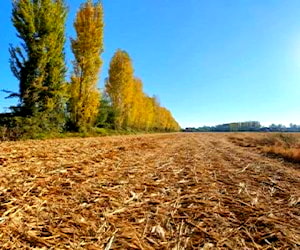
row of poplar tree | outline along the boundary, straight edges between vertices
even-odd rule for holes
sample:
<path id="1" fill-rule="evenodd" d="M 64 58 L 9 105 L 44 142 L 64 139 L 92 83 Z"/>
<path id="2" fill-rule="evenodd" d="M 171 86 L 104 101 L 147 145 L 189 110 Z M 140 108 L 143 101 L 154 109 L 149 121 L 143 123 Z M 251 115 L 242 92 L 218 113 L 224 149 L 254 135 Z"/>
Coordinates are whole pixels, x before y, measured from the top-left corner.
<path id="1" fill-rule="evenodd" d="M 155 97 L 149 97 L 143 91 L 143 84 L 141 80 L 134 76 L 134 70 L 130 56 L 124 50 L 117 50 L 110 63 L 109 75 L 105 82 L 105 90 L 102 94 L 97 87 L 100 70 L 102 65 L 101 54 L 103 50 L 103 8 L 102 3 L 89 0 L 82 4 L 76 15 L 74 26 L 77 36 L 71 39 L 71 46 L 74 56 L 72 76 L 70 80 L 66 81 L 67 66 L 66 68 L 64 49 L 66 39 L 65 34 L 65 24 L 67 16 L 67 7 L 63 0 L 13 0 L 12 21 L 17 31 L 17 35 L 23 42 L 18 46 L 10 45 L 10 62 L 12 71 L 19 82 L 19 93 L 10 93 L 10 97 L 18 97 L 20 101 L 18 106 L 12 108 L 14 116 L 24 117 L 28 120 L 32 121 L 45 130 L 66 130 L 86 131 L 96 126 L 101 127 L 109 127 L 117 129 L 128 129 L 166 131 L 178 131 L 179 126 L 168 109 L 161 106 Z"/>

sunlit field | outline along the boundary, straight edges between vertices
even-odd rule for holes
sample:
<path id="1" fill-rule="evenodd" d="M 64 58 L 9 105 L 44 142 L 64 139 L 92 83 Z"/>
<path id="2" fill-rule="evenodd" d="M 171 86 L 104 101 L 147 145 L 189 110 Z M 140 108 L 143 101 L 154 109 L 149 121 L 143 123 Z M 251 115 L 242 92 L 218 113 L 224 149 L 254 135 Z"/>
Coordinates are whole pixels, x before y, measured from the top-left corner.
<path id="1" fill-rule="evenodd" d="M 297 152 L 299 136 L 267 134 L 175 133 L 138 136 L 119 136 L 103 138 L 63 139 L 38 141 L 4 142 L 0 144 L 0 249 L 250 249 L 300 249 L 300 169 L 297 157 L 290 156 L 288 152 Z"/>

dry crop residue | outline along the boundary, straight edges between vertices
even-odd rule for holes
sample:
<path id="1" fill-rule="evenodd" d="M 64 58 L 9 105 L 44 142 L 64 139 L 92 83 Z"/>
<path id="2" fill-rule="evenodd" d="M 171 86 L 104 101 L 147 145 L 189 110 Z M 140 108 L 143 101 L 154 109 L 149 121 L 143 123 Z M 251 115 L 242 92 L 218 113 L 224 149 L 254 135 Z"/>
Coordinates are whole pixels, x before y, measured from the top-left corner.
<path id="1" fill-rule="evenodd" d="M 231 142 L 226 134 L 190 134 L 179 133 L 138 136 L 124 136 L 105 138 L 67 139 L 0 143 L 0 249 L 177 249 L 300 249 L 300 168 L 278 159 L 268 158 L 249 148 L 240 147 Z"/>

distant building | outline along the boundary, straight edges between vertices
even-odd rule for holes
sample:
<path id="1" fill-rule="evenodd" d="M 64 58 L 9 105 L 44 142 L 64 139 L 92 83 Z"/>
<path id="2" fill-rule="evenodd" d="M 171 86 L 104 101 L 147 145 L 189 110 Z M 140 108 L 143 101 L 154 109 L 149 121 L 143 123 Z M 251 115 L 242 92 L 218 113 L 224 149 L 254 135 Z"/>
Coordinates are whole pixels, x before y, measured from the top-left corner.
<path id="1" fill-rule="evenodd" d="M 193 127 L 188 127 L 184 129 L 183 132 L 197 132 L 197 129 Z"/>

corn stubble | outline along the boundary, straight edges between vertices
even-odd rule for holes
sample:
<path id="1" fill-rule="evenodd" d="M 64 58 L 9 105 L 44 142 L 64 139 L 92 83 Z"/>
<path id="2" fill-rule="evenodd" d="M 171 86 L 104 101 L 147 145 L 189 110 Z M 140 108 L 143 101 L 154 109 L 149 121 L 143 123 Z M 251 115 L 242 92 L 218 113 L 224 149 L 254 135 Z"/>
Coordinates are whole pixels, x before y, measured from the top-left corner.
<path id="1" fill-rule="evenodd" d="M 175 133 L 139 136 L 121 136 L 106 138 L 66 139 L 41 141 L 7 142 L 0 144 L 0 249 L 172 249 L 296 249 L 300 247 L 300 171 L 296 164 L 268 157 L 253 147 L 242 147 L 233 142 L 233 138 L 243 138 L 245 135 Z"/>

